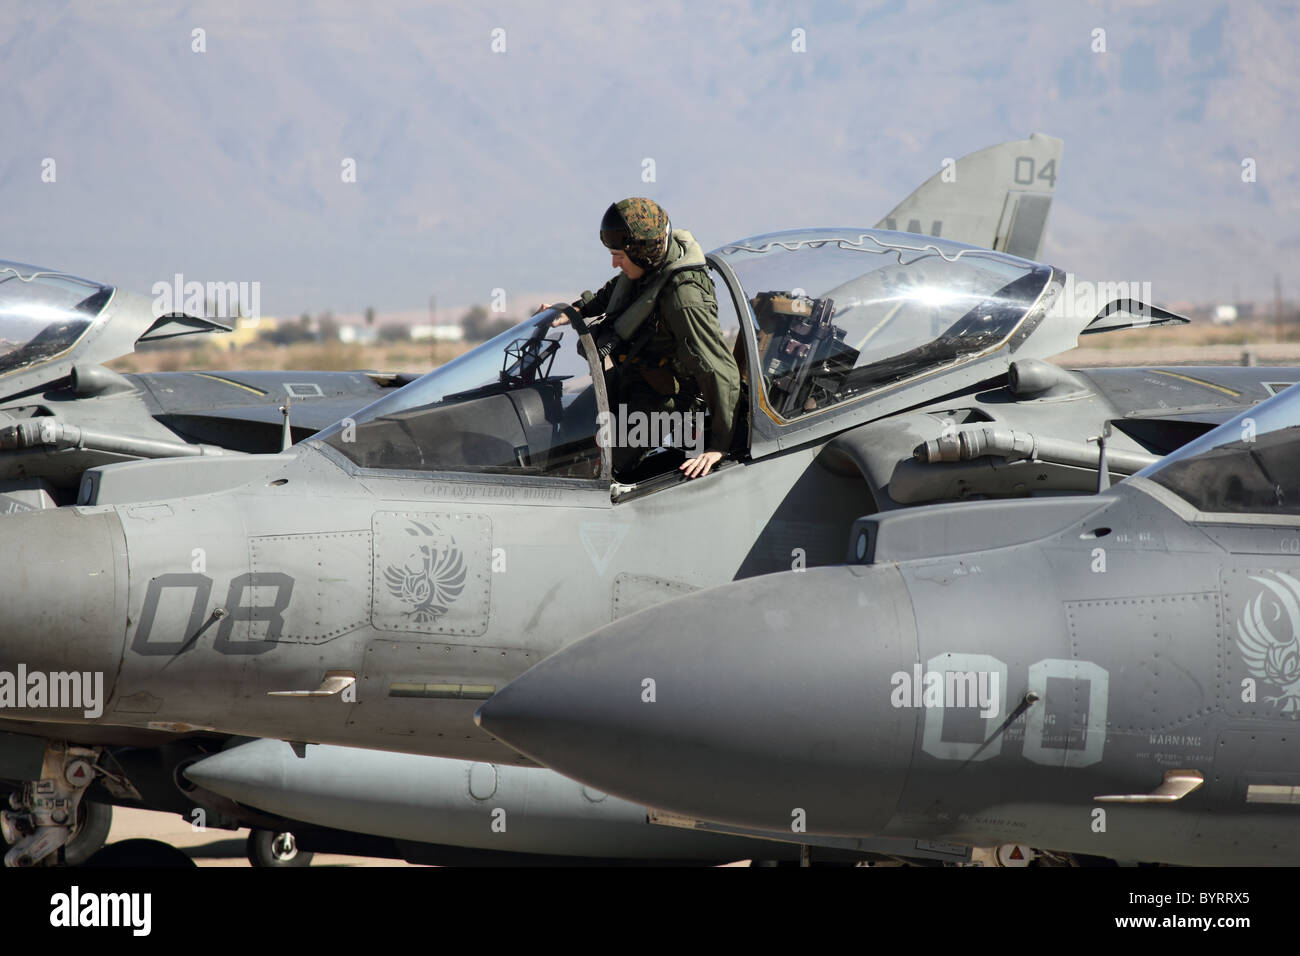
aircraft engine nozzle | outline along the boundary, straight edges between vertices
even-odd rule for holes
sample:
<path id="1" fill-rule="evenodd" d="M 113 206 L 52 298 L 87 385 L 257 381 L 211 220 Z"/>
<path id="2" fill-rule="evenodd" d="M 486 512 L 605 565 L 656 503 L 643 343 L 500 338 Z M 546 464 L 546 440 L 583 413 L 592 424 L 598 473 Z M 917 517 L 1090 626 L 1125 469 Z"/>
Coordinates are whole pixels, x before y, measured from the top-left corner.
<path id="1" fill-rule="evenodd" d="M 858 566 L 818 568 L 746 579 L 670 601 L 609 624 L 540 663 L 482 704 L 476 717 L 481 727 L 539 762 L 601 790 L 677 814 L 770 831 L 869 836 L 883 826 L 897 806 L 910 759 L 917 712 L 892 705 L 890 676 L 910 669 L 917 656 L 914 617 L 906 588 L 895 568 Z"/>

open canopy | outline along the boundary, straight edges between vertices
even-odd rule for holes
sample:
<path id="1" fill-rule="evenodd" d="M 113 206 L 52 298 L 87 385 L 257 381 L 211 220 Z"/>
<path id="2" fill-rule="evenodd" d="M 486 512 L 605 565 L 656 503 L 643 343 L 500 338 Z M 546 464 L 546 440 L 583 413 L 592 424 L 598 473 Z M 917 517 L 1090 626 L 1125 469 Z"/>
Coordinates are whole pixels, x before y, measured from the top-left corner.
<path id="1" fill-rule="evenodd" d="M 113 292 L 112 287 L 67 275 L 0 260 L 0 377 L 43 363 L 72 349 L 99 319 Z"/>
<path id="2" fill-rule="evenodd" d="M 1051 268 L 1011 256 L 939 239 L 872 230 L 818 230 L 774 233 L 726 245 L 716 252 L 731 268 L 743 288 L 754 319 L 767 411 L 785 421 L 855 400 L 926 374 L 970 361 L 1005 344 L 1037 302 L 1051 276 Z"/>

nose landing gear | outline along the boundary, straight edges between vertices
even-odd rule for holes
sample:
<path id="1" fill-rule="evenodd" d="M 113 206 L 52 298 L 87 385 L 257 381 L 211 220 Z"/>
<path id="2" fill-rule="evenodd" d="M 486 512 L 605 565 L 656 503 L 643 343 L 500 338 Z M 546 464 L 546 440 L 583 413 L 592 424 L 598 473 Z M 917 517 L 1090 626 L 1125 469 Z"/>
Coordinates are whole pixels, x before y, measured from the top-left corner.
<path id="1" fill-rule="evenodd" d="M 96 766 L 102 748 L 77 747 L 58 742 L 50 742 L 46 745 L 40 779 L 26 782 L 21 791 L 10 794 L 10 810 L 0 813 L 0 833 L 11 846 L 3 859 L 6 867 L 23 867 L 39 865 L 55 865 L 58 861 L 58 849 L 68 844 L 75 832 L 89 820 L 91 808 L 81 811 L 82 797 L 97 773 Z M 95 817 L 95 831 L 103 829 L 103 837 L 108 834 L 100 813 Z"/>

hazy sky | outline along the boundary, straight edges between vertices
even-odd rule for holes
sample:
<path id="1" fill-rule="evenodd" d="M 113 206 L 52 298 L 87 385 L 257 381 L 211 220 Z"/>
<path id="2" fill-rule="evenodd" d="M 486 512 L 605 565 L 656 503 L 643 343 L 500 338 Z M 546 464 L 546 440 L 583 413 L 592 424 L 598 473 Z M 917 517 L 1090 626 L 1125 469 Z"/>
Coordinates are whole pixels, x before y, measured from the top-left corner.
<path id="1" fill-rule="evenodd" d="M 626 195 L 650 195 L 708 248 L 757 232 L 814 225 L 871 225 L 950 157 L 1040 130 L 1066 140 L 1044 258 L 1090 279 L 1149 281 L 1158 302 L 1270 296 L 1275 272 L 1288 298 L 1300 297 L 1300 16 L 1296 3 L 803 2 L 509 3 L 319 2 L 109 3 L 0 0 L 0 257 L 71 270 L 142 292 L 177 272 L 200 281 L 259 281 L 265 313 L 419 309 L 432 293 L 447 307 L 485 301 L 500 287 L 512 312 L 542 293 L 566 294 L 594 286 L 613 272 L 595 234 L 605 206 Z M 1254 160 L 1256 182 L 1241 179 L 1247 158 Z"/>

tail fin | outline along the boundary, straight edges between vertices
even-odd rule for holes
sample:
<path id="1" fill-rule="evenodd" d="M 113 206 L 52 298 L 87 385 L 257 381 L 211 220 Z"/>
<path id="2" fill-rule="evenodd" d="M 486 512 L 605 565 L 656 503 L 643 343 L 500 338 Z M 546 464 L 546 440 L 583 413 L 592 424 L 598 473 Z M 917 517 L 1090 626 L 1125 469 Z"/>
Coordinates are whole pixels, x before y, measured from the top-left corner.
<path id="1" fill-rule="evenodd" d="M 1036 132 L 1027 140 L 1013 141 L 982 149 L 958 160 L 930 178 L 877 224 L 877 228 L 934 235 L 1001 251 L 1029 259 L 1037 259 L 1040 255 L 1064 141 Z"/>

